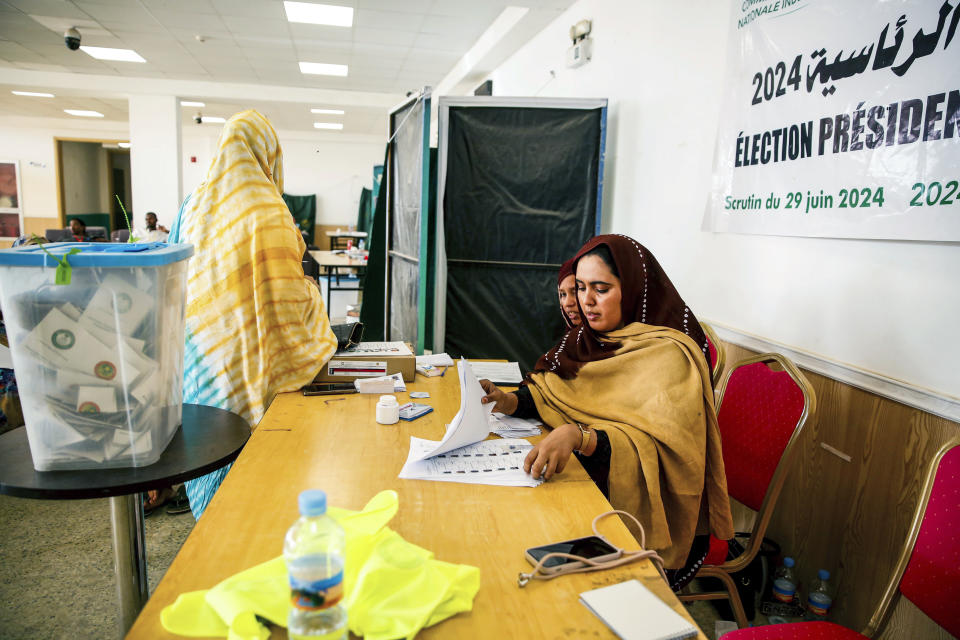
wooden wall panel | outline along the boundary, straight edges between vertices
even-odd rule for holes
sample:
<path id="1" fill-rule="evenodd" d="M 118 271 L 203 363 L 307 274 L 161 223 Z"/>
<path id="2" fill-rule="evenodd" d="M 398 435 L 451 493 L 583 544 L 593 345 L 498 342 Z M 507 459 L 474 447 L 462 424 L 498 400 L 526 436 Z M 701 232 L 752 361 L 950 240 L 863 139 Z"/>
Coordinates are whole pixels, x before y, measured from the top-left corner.
<path id="1" fill-rule="evenodd" d="M 960 432 L 959 424 L 806 370 L 802 371 L 817 394 L 817 416 L 801 435 L 793 469 L 789 472 L 767 535 L 777 541 L 785 554 L 795 556 L 804 591 L 821 567 L 830 570 L 837 593 L 832 620 L 860 632 L 872 616 L 907 536 L 930 459 L 949 438 Z M 897 603 L 894 619 L 897 623 L 883 634 L 883 639 L 934 637 L 905 631 L 932 624 L 920 610 Z M 726 342 L 727 368 L 737 361 L 756 354 L 751 351 Z M 821 447 L 822 442 L 851 457 L 849 462 Z"/>

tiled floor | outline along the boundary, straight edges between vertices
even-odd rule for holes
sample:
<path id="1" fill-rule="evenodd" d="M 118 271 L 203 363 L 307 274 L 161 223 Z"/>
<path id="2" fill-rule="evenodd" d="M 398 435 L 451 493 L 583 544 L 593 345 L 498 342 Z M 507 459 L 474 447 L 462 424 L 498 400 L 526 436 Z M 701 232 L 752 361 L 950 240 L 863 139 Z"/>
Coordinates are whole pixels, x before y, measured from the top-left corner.
<path id="1" fill-rule="evenodd" d="M 0 496 L 0 639 L 118 638 L 118 618 L 113 573 L 108 500 L 45 501 Z M 149 586 L 154 589 L 195 524 L 192 514 L 168 515 L 161 509 L 146 519 L 146 536 Z"/>

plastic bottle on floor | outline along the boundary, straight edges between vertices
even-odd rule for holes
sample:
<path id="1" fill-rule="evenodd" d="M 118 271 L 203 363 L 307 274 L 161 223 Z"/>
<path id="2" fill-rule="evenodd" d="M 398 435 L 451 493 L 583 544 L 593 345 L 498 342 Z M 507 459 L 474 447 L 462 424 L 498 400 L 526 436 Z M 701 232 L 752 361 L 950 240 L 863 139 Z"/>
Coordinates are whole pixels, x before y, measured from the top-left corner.
<path id="1" fill-rule="evenodd" d="M 781 602 L 789 604 L 793 602 L 796 591 L 796 585 L 797 583 L 794 570 L 795 562 L 792 557 L 785 557 L 782 564 L 775 573 L 773 584 L 773 595 L 775 599 Z"/>
<path id="2" fill-rule="evenodd" d="M 284 544 L 284 553 L 289 575 L 292 607 L 288 619 L 288 637 L 292 639 L 339 640 L 347 638 L 347 614 L 342 604 L 345 537 L 342 527 L 326 513 L 326 494 L 318 489 L 300 492 L 298 503 L 301 516 L 287 532 Z"/>
<path id="3" fill-rule="evenodd" d="M 833 587 L 829 584 L 830 572 L 824 569 L 819 569 L 817 578 L 812 583 L 807 599 L 807 603 L 805 619 L 811 621 L 826 620 L 833 601 Z"/>

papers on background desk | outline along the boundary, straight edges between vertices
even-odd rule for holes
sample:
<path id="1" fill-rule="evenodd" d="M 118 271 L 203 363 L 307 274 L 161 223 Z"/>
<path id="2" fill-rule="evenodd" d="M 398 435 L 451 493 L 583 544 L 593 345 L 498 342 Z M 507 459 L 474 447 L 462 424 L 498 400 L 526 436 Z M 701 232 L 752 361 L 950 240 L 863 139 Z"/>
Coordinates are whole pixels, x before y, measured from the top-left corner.
<path id="1" fill-rule="evenodd" d="M 532 445 L 527 441 L 519 439 L 506 439 L 482 441 L 424 459 L 425 455 L 436 446 L 437 442 L 412 437 L 409 456 L 399 475 L 400 478 L 505 486 L 535 487 L 542 483 L 523 471 L 523 462 Z"/>
<path id="2" fill-rule="evenodd" d="M 490 420 L 493 404 L 482 405 L 481 400 L 485 393 L 465 360 L 461 359 L 458 366 L 461 400 L 459 410 L 449 425 L 441 442 L 411 437 L 409 455 L 398 477 L 408 479 L 420 479 L 506 486 L 538 486 L 541 482 L 523 471 L 523 460 L 533 445 L 523 440 L 511 439 L 484 441 L 491 429 Z"/>
<path id="3" fill-rule="evenodd" d="M 495 384 L 506 385 L 518 385 L 522 382 L 523 378 L 518 362 L 490 362 L 470 361 L 470 366 L 477 379 L 487 379 Z"/>
<path id="4" fill-rule="evenodd" d="M 452 359 L 447 353 L 438 353 L 440 354 L 418 355 L 415 357 L 417 366 L 426 365 L 430 365 L 434 367 L 446 367 L 455 365 Z"/>
<path id="5" fill-rule="evenodd" d="M 495 412 L 490 414 L 489 419 L 490 432 L 504 438 L 525 438 L 540 435 L 541 430 L 538 422 L 531 420 L 518 418 Z"/>

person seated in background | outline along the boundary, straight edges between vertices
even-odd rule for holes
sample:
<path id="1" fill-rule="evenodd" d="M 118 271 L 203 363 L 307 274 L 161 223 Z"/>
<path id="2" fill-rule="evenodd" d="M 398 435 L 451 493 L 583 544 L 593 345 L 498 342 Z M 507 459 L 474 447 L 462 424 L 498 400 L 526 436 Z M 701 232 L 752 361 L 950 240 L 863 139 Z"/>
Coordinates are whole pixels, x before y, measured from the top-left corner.
<path id="1" fill-rule="evenodd" d="M 222 408 L 241 416 L 254 429 L 277 393 L 297 390 L 313 380 L 338 347 L 318 286 L 305 277 L 301 262 L 306 246 L 283 199 L 283 162 L 278 136 L 268 120 L 255 110 L 239 112 L 226 122 L 204 181 L 184 202 L 167 238 L 170 243 L 192 243 L 196 251 L 188 266 L 185 323 L 185 359 L 183 402 Z M 199 519 L 228 471 L 229 465 L 185 484 L 193 516 Z"/>
<path id="2" fill-rule="evenodd" d="M 560 306 L 564 321 L 568 329 L 580 325 L 581 321 L 577 299 L 576 282 L 573 269 L 574 259 L 572 258 L 562 265 L 558 275 L 558 293 Z"/>
<path id="3" fill-rule="evenodd" d="M 74 238 L 74 241 L 79 242 L 90 242 L 93 240 L 87 235 L 86 228 L 86 223 L 82 220 L 78 218 L 72 218 L 70 221 L 70 228 Z"/>
<path id="4" fill-rule="evenodd" d="M 661 554 L 672 589 L 679 589 L 690 580 L 709 550 L 709 533 L 725 540 L 734 536 L 714 401 L 706 339 L 698 322 L 650 252 L 627 236 L 603 235 L 589 240 L 573 259 L 582 324 L 571 327 L 555 347 L 542 356 L 523 387 L 509 394 L 483 379 L 484 403 L 495 403 L 494 410 L 520 417 L 539 417 L 551 430 L 527 455 L 524 469 L 536 477 L 549 478 L 563 471 L 573 451 L 614 508 L 632 513 L 644 527 L 647 545 Z"/>
<path id="5" fill-rule="evenodd" d="M 167 240 L 169 232 L 167 228 L 162 225 L 158 225 L 158 220 L 155 212 L 147 212 L 145 215 L 145 229 L 135 231 L 135 236 L 139 242 L 163 242 Z"/>

